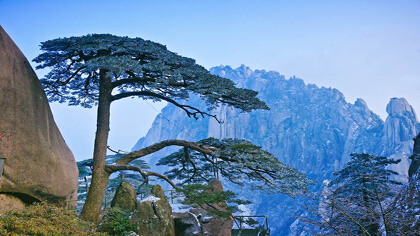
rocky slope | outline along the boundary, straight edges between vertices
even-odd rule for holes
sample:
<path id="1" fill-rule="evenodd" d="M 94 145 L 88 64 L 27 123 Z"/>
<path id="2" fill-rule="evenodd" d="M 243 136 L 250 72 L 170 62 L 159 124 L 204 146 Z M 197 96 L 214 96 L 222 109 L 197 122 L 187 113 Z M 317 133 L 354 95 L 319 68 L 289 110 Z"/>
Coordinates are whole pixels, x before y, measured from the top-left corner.
<path id="1" fill-rule="evenodd" d="M 229 107 L 221 106 L 211 112 L 223 120 L 222 124 L 217 123 L 214 119 L 205 118 L 198 120 L 191 119 L 179 109 L 171 105 L 166 106 L 155 120 L 151 128 L 145 137 L 141 138 L 133 148 L 135 150 L 165 139 L 182 139 L 196 141 L 207 137 L 224 138 L 239 138 L 249 140 L 275 155 L 279 160 L 320 181 L 330 177 L 333 172 L 339 170 L 349 159 L 349 154 L 353 152 L 392 156 L 404 160 L 395 169 L 405 175 L 409 162 L 407 158 L 412 151 L 413 138 L 420 129 L 420 125 L 413 109 L 404 98 L 392 98 L 387 107 L 388 117 L 385 122 L 368 108 L 367 104 L 360 98 L 353 104 L 346 102 L 344 95 L 336 89 L 321 87 L 311 84 L 305 84 L 303 80 L 295 77 L 288 79 L 276 72 L 260 70 L 251 71 L 246 65 L 233 70 L 230 66 L 220 66 L 211 69 L 212 73 L 231 79 L 240 87 L 252 89 L 259 92 L 259 98 L 266 102 L 272 110 L 266 111 L 254 111 L 250 113 L 242 113 Z M 247 209 L 249 213 L 268 215 L 272 222 L 270 226 L 275 230 L 274 235 L 283 235 L 288 233 L 289 226 L 294 221 L 284 215 L 284 210 L 272 206 L 284 202 L 285 196 L 267 196 L 263 194 L 251 194 L 246 190 L 234 189 L 245 196 L 252 196 L 250 200 L 254 202 L 253 208 Z M 154 170 L 158 158 L 175 150 L 168 149 L 151 156 L 146 159 Z M 194 106 L 205 107 L 199 98 L 191 97 L 189 104 Z M 166 171 L 160 167 L 160 172 Z M 404 175 L 399 179 L 405 179 Z"/>

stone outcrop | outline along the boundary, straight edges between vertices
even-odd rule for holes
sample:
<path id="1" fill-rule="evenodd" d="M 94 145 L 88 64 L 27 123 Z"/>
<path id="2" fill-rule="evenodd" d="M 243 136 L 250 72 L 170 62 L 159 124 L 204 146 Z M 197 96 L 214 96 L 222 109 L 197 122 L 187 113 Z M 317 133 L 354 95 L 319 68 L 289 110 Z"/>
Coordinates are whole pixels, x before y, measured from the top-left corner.
<path id="1" fill-rule="evenodd" d="M 25 203 L 19 198 L 13 195 L 9 194 L 0 194 L 0 212 L 12 210 L 20 210 L 24 208 L 25 207 Z"/>
<path id="2" fill-rule="evenodd" d="M 54 121 L 47 99 L 40 82 L 28 61 L 0 25 L 0 159 L 4 159 L 4 167 L 0 182 L 0 210 L 4 209 L 5 205 L 20 208 L 23 203 L 27 204 L 37 201 L 44 201 L 61 206 L 66 206 L 66 200 L 77 199 L 78 175 L 78 169 L 72 153 L 66 144 L 59 130 Z"/>
<path id="3" fill-rule="evenodd" d="M 386 156 L 391 159 L 401 160 L 399 164 L 387 167 L 395 171 L 400 174 L 397 176 L 393 176 L 394 179 L 401 182 L 408 182 L 408 171 L 410 164 L 409 158 L 413 151 L 413 139 L 418 132 L 416 127 L 418 123 L 418 119 L 414 110 L 410 104 L 403 98 L 391 98 L 387 106 L 386 110 L 388 114 L 384 124 L 383 135 L 384 150 L 381 154 L 382 156 Z"/>
<path id="4" fill-rule="evenodd" d="M 388 114 L 384 126 L 384 132 L 383 143 L 385 144 L 385 148 L 382 154 L 385 155 L 389 155 L 395 152 L 395 151 L 401 143 L 408 141 L 412 142 L 412 140 L 416 135 L 416 126 L 418 123 L 418 119 L 414 110 L 410 104 L 403 98 L 391 98 L 387 106 L 386 110 Z M 410 145 L 412 148 L 412 143 Z"/>
<path id="5" fill-rule="evenodd" d="M 206 236 L 230 236 L 233 225 L 233 218 L 229 218 L 219 217 L 213 214 L 210 214 L 210 211 L 214 209 L 207 205 L 202 208 L 198 208 L 190 209 L 189 212 L 179 213 L 174 213 L 174 217 L 176 232 L 176 236 L 185 236 L 189 235 Z M 223 191 L 223 186 L 220 180 L 214 179 L 207 184 L 213 188 L 207 191 L 218 192 Z M 225 202 L 211 205 L 219 210 L 223 210 L 221 206 L 225 204 Z"/>
<path id="6" fill-rule="evenodd" d="M 137 234 L 140 235 L 169 236 L 175 236 L 174 222 L 172 216 L 172 209 L 168 201 L 165 196 L 162 188 L 158 185 L 154 185 L 148 198 L 144 199 L 138 204 L 137 208 L 133 213 L 130 219 L 130 222 L 137 226 Z"/>
<path id="7" fill-rule="evenodd" d="M 133 187 L 127 182 L 122 182 L 117 189 L 114 197 L 111 203 L 111 207 L 117 207 L 123 210 L 128 210 L 126 211 L 132 212 L 136 209 L 137 203 L 137 201 L 135 191 Z"/>
<path id="8" fill-rule="evenodd" d="M 188 212 L 175 212 L 174 211 L 173 216 L 175 227 L 175 236 L 201 236 L 204 234 L 203 230 L 201 226 L 200 220 L 197 216 L 192 213 Z"/>

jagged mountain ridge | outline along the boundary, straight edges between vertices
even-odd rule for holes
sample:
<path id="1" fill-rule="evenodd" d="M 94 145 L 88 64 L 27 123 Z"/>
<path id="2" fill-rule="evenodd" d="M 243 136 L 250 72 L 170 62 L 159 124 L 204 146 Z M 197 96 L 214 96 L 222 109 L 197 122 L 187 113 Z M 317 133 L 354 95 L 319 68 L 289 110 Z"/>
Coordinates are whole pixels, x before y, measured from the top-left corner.
<path id="1" fill-rule="evenodd" d="M 359 99 L 353 104 L 347 103 L 342 93 L 335 89 L 320 87 L 310 84 L 306 85 L 302 80 L 294 77 L 287 80 L 277 72 L 253 71 L 244 66 L 234 70 L 228 66 L 211 68 L 211 73 L 232 79 L 240 87 L 245 87 L 259 92 L 259 97 L 269 105 L 271 111 L 254 111 L 250 113 L 243 113 L 225 106 L 220 107 L 213 111 L 225 123 L 219 124 L 213 119 L 205 118 L 197 120 L 191 119 L 181 110 L 171 105 L 166 106 L 155 120 L 147 135 L 138 141 L 133 150 L 149 145 L 161 140 L 179 138 L 177 139 L 198 140 L 208 137 L 223 138 L 245 138 L 271 152 L 283 162 L 293 166 L 307 174 L 325 177 L 325 173 L 330 173 L 340 169 L 342 165 L 348 161 L 348 154 L 352 152 L 363 152 L 378 155 L 382 154 L 389 155 L 393 151 L 385 148 L 383 131 L 385 123 L 374 113 L 370 111 L 363 99 Z M 196 106 L 205 107 L 197 97 L 192 97 L 188 103 Z"/>
<path id="2" fill-rule="evenodd" d="M 339 170 L 349 159 L 349 154 L 353 152 L 366 153 L 377 155 L 394 155 L 398 158 L 405 158 L 397 170 L 402 173 L 406 172 L 408 157 L 412 148 L 412 139 L 420 127 L 415 112 L 405 99 L 392 98 L 387 110 L 390 115 L 385 122 L 377 115 L 371 111 L 363 100 L 359 99 L 353 104 L 346 102 L 343 94 L 336 89 L 321 87 L 311 84 L 306 85 L 303 80 L 294 77 L 287 79 L 277 72 L 260 70 L 251 71 L 246 65 L 233 70 L 230 66 L 220 66 L 210 69 L 211 73 L 231 79 L 240 87 L 248 88 L 259 92 L 259 98 L 267 103 L 271 110 L 267 111 L 254 111 L 250 113 L 244 113 L 226 106 L 221 106 L 211 112 L 224 121 L 223 125 L 218 123 L 213 119 L 207 118 L 196 120 L 190 118 L 180 109 L 172 105 L 165 107 L 155 120 L 146 136 L 140 139 L 133 148 L 133 151 L 165 139 L 182 139 L 194 141 L 209 137 L 221 138 L 242 138 L 250 141 L 275 155 L 279 160 L 320 181 L 330 177 L 333 172 Z M 289 225 L 294 221 L 283 216 L 284 212 L 271 205 L 284 199 L 283 195 L 275 198 L 261 194 L 251 194 L 243 190 L 236 189 L 242 196 L 251 196 L 255 206 L 249 211 L 255 214 L 266 214 L 277 221 L 275 225 L 271 224 L 279 235 L 287 234 Z M 153 166 L 159 158 L 177 149 L 173 148 L 161 151 L 145 159 L 153 169 L 158 170 L 163 173 L 166 168 Z M 197 96 L 192 96 L 187 104 L 205 109 L 203 103 Z"/>

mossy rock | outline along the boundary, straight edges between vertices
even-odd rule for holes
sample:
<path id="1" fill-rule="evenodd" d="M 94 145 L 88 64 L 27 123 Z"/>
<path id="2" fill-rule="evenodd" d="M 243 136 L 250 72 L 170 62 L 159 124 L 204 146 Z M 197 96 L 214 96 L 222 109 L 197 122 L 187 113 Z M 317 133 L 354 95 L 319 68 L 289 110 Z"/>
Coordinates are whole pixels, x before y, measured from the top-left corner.
<path id="1" fill-rule="evenodd" d="M 138 204 L 137 209 L 134 211 L 130 220 L 131 223 L 136 225 L 137 229 L 137 234 L 140 235 L 168 236 L 175 236 L 174 222 L 172 218 L 172 209 L 168 201 L 164 195 L 164 192 L 160 185 L 155 185 L 152 189 L 151 193 L 148 198 Z"/>
<path id="2" fill-rule="evenodd" d="M 111 207 L 114 208 L 116 207 L 127 211 L 132 212 L 136 209 L 137 203 L 136 195 L 134 189 L 130 184 L 126 182 L 122 182 L 117 189 L 114 197 L 111 203 Z"/>

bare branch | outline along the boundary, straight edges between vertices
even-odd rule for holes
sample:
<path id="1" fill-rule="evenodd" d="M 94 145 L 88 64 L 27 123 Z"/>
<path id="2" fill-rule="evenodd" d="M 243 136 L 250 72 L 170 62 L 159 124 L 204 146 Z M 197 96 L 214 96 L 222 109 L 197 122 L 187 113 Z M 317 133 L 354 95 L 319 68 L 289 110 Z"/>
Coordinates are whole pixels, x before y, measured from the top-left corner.
<path id="1" fill-rule="evenodd" d="M 108 144 L 107 149 L 114 153 L 119 154 L 127 154 L 127 152 L 122 150 L 114 151 L 116 150 L 111 149 L 111 148 Z"/>

